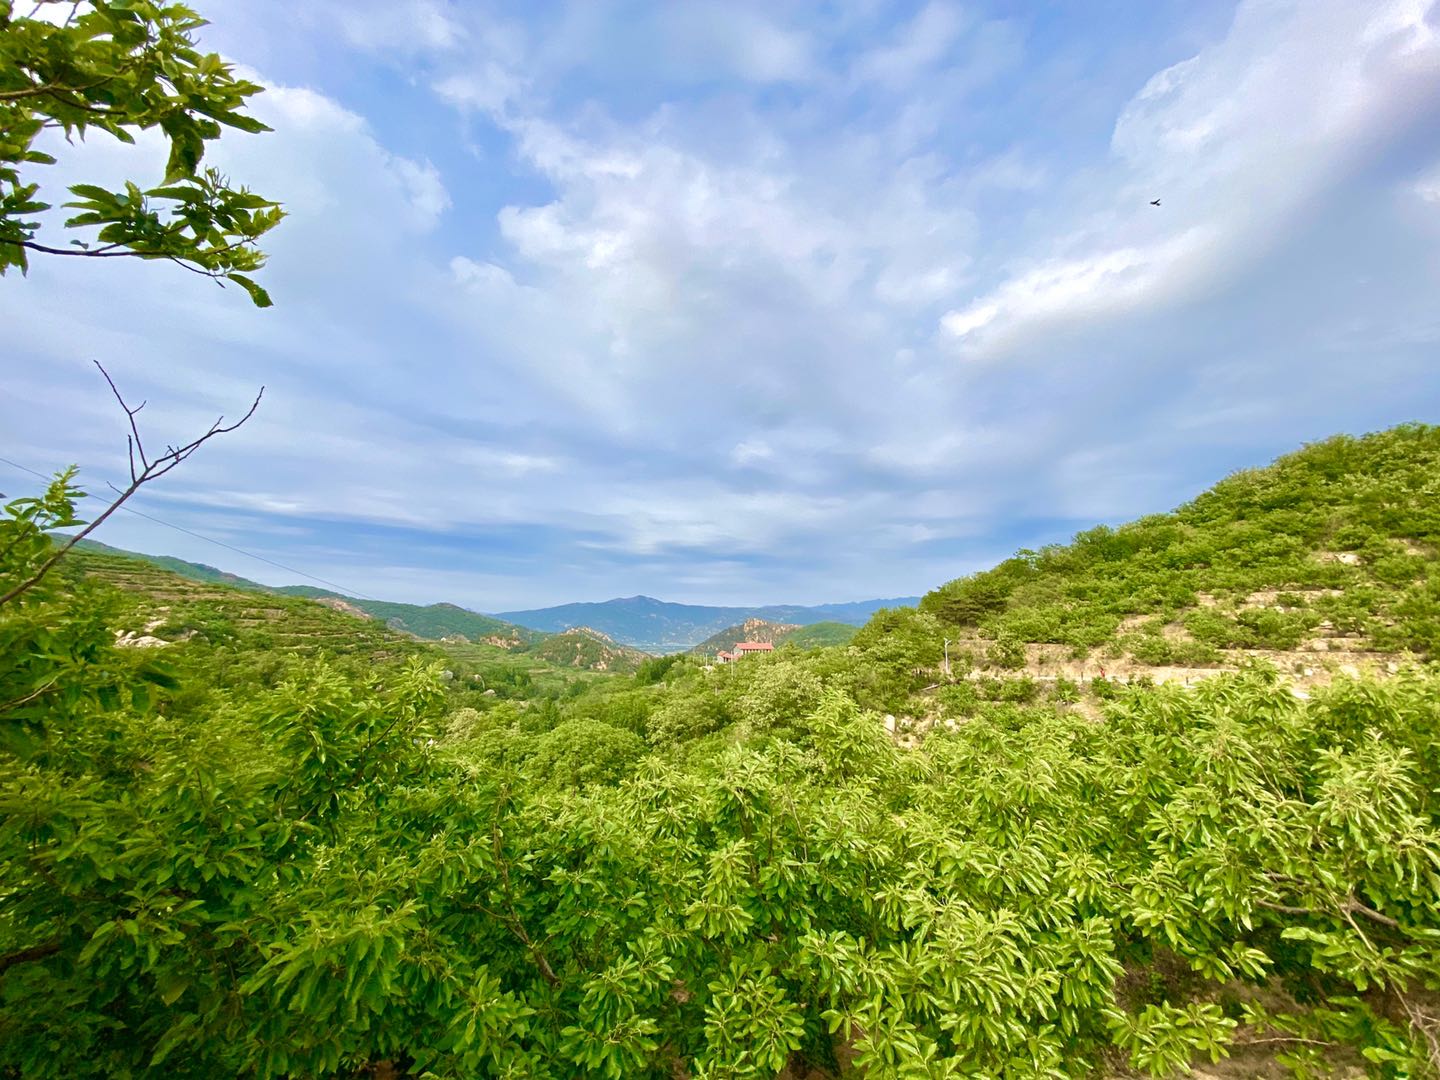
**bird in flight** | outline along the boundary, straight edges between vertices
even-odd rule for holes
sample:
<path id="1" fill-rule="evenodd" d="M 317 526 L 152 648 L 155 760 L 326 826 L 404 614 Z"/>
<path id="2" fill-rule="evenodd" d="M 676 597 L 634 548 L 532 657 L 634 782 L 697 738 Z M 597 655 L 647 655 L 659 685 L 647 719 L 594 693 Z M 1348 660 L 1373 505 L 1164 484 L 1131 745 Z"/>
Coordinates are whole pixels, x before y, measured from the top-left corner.
<path id="1" fill-rule="evenodd" d="M 1150 205 L 1157 207 L 1161 206 L 1161 202 L 1158 198 L 1150 201 Z"/>

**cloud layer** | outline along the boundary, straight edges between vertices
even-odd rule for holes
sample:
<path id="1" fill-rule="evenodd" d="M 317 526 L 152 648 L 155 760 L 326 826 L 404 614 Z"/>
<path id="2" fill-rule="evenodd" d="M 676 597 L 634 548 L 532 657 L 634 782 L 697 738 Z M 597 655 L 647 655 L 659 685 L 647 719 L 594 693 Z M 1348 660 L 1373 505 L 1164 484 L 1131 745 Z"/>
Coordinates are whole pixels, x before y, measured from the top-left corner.
<path id="1" fill-rule="evenodd" d="M 227 172 L 288 205 L 265 281 L 279 303 L 270 313 L 167 267 L 38 266 L 0 285 L 7 342 L 0 454 L 41 469 L 79 460 L 99 479 L 114 475 L 124 443 L 89 361 L 100 358 L 147 409 L 158 439 L 182 435 L 268 386 L 262 414 L 147 497 L 145 512 L 375 595 L 500 609 L 641 592 L 703 602 L 814 602 L 913 592 L 1090 524 L 1169 508 L 1229 471 L 1331 433 L 1436 418 L 1440 204 L 1440 20 L 1432 3 L 1244 2 L 1221 18 L 1161 4 L 1135 27 L 1093 25 L 933 2 L 897 11 L 856 3 L 809 22 L 788 6 L 590 2 L 489 10 L 428 0 L 281 5 L 216 3 L 206 42 L 244 60 L 271 89 L 255 105 L 273 135 L 227 137 L 214 153 Z M 111 542 L 198 558 L 270 581 L 286 576 L 140 518 L 117 525 Z M 153 172 L 155 145 L 87 145 L 46 184 Z"/>

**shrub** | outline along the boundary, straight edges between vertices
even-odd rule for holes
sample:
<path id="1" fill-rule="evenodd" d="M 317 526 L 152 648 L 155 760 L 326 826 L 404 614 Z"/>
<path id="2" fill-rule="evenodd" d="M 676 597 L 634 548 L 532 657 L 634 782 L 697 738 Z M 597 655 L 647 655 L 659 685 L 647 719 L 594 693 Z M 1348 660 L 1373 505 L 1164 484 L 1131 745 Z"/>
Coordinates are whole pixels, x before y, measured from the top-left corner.
<path id="1" fill-rule="evenodd" d="M 808 731 L 807 719 L 820 703 L 823 688 L 820 679 L 798 663 L 788 661 L 772 662 L 755 665 L 744 673 L 750 677 L 737 702 L 737 716 L 754 733 L 773 734 L 783 738 L 793 738 Z"/>
<path id="2" fill-rule="evenodd" d="M 536 740 L 533 754 L 526 765 L 526 772 L 537 784 L 552 788 L 576 788 L 594 784 L 612 784 L 629 775 L 646 751 L 645 743 L 634 733 L 597 721 L 584 719 L 567 721 L 542 735 Z"/>
<path id="3" fill-rule="evenodd" d="M 1013 670 L 1023 668 L 1026 662 L 1026 655 L 1023 642 L 1012 634 L 1001 632 L 985 649 L 985 660 L 989 666 L 1002 669 Z"/>

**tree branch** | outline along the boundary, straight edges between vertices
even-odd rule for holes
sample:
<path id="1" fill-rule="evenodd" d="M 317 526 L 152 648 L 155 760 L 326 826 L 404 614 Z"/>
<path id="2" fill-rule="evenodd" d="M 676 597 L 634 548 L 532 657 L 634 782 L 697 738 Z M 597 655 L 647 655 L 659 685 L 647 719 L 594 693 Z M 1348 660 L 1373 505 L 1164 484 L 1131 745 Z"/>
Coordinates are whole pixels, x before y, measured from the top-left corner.
<path id="1" fill-rule="evenodd" d="M 144 406 L 144 402 L 132 409 L 126 403 L 103 366 L 96 360 L 97 366 L 127 416 L 136 446 L 140 453 L 142 471 L 135 473 L 133 457 L 131 463 L 131 482 L 103 512 L 44 561 L 35 573 L 0 597 L 1 606 L 37 585 L 63 556 L 102 524 L 145 484 L 166 474 L 190 456 L 202 445 L 213 437 L 234 431 L 248 421 L 258 408 L 264 392 L 263 385 L 247 412 L 237 421 L 226 426 L 222 414 L 203 435 L 179 447 L 168 447 L 166 453 L 151 461 L 147 460 L 139 443 L 140 438 L 135 416 Z"/>
<path id="2" fill-rule="evenodd" d="M 58 674 L 30 693 L 6 703 L 0 705 L 0 714 L 22 706 L 56 689 L 59 678 Z"/>
<path id="3" fill-rule="evenodd" d="M 77 257 L 100 258 L 129 257 L 140 257 L 148 253 L 130 250 L 123 251 L 71 249 L 55 248 L 28 240 L 15 240 L 7 238 L 0 238 L 0 242 L 48 254 Z"/>
<path id="4" fill-rule="evenodd" d="M 540 947 L 530 938 L 515 908 L 514 897 L 509 874 L 508 864 L 503 857 L 503 842 L 498 820 L 503 800 L 496 807 L 496 815 L 492 825 L 492 854 L 500 872 L 505 901 L 510 914 L 508 922 L 512 932 L 531 954 L 543 978 L 552 986 L 558 986 L 560 981 Z"/>
<path id="5" fill-rule="evenodd" d="M 57 939 L 38 945 L 29 947 L 0 957 L 0 974 L 17 965 L 47 958 L 58 953 L 63 946 L 63 942 Z"/>
<path id="6" fill-rule="evenodd" d="M 121 258 L 166 259 L 192 272 L 211 278 L 223 276 L 227 271 L 210 269 L 187 262 L 186 258 L 159 251 L 127 249 L 114 250 L 124 245 L 120 243 L 113 243 L 97 249 L 56 248 L 30 240 L 17 240 L 9 238 L 0 238 L 0 243 L 8 244 L 47 254 L 71 257 L 94 258 Z M 248 237 L 244 239 L 199 253 L 208 257 L 222 255 L 228 252 L 254 243 L 255 239 Z"/>

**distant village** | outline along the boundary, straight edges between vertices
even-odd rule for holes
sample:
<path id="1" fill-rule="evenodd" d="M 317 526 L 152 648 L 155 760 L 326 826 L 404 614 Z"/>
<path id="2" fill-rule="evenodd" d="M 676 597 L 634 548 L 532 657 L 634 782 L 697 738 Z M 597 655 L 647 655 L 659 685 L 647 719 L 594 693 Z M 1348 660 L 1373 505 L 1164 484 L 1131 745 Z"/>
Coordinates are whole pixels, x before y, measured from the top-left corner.
<path id="1" fill-rule="evenodd" d="M 737 661 L 748 655 L 774 652 L 774 643 L 764 642 L 752 642 L 748 641 L 736 643 L 733 652 L 720 651 L 716 656 L 716 663 L 724 664 Z"/>

